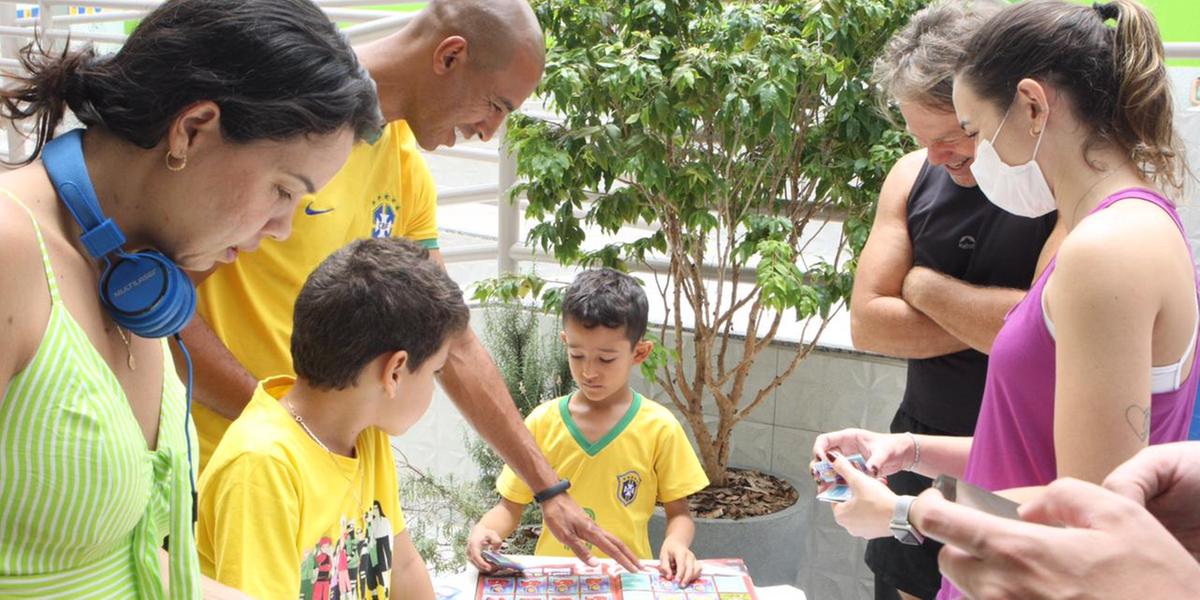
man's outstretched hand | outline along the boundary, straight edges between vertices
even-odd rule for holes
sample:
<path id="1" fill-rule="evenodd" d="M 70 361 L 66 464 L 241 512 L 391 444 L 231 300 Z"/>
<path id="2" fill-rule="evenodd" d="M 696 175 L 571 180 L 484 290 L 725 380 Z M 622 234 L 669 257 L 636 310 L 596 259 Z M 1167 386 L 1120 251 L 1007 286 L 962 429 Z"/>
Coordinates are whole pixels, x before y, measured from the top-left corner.
<path id="1" fill-rule="evenodd" d="M 618 538 L 599 527 L 568 494 L 559 494 L 541 504 L 544 522 L 554 536 L 576 554 L 579 559 L 591 566 L 595 565 L 596 561 L 588 547 L 588 543 L 613 559 L 629 572 L 637 572 L 642 570 L 637 556 Z"/>

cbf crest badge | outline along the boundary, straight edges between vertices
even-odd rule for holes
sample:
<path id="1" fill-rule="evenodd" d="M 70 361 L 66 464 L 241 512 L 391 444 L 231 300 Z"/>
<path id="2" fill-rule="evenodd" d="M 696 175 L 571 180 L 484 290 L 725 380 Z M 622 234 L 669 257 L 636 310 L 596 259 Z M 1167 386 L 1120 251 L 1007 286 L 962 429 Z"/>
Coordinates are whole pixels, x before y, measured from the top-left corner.
<path id="1" fill-rule="evenodd" d="M 393 232 L 399 207 L 399 203 L 395 197 L 388 193 L 378 195 L 373 202 L 373 219 L 372 238 L 388 238 L 393 236 Z"/>
<path id="2" fill-rule="evenodd" d="M 629 471 L 622 474 L 617 477 L 617 496 L 620 502 L 625 506 L 629 506 L 636 500 L 641 481 L 640 475 L 635 471 Z"/>

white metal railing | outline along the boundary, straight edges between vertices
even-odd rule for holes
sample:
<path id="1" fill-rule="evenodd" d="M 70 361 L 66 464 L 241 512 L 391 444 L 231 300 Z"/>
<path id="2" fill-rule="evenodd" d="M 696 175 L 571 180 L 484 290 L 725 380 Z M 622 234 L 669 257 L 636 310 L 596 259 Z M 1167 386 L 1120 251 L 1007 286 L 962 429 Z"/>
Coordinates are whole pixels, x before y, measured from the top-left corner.
<path id="1" fill-rule="evenodd" d="M 73 26 L 136 20 L 160 4 L 161 0 L 41 0 L 36 2 L 0 1 L 0 69 L 18 69 L 17 49 L 32 39 L 35 27 L 39 35 L 55 44 L 69 39 L 70 43 L 88 42 L 119 44 L 125 40 L 125 34 L 69 29 Z M 445 249 L 442 255 L 447 262 L 463 262 L 496 258 L 499 273 L 515 272 L 518 261 L 554 262 L 553 258 L 525 246 L 520 242 L 521 202 L 509 202 L 508 191 L 517 181 L 514 158 L 504 151 L 504 135 L 500 131 L 500 151 L 477 148 L 444 148 L 434 151 L 436 155 L 497 164 L 497 183 L 438 189 L 440 206 L 495 200 L 498 206 L 497 242 Z M 379 0 L 314 0 L 333 21 L 349 23 L 343 30 L 352 41 L 361 43 L 382 37 L 402 27 L 412 19 L 413 14 L 356 7 L 379 5 Z M 1168 58 L 1200 58 L 1200 42 L 1164 44 Z M 14 157 L 13 149 L 25 149 L 24 134 L 14 123 L 6 123 L 8 157 Z M 55 9 L 79 6 L 100 10 L 83 14 L 57 14 Z M 37 8 L 37 15 L 16 17 L 17 4 Z M 651 268 L 665 266 L 651 263 L 644 266 Z"/>
<path id="2" fill-rule="evenodd" d="M 1200 59 L 1200 42 L 1176 42 L 1174 43 L 1168 43 L 1164 44 L 1165 49 L 1165 53 L 1168 58 L 1181 58 Z"/>

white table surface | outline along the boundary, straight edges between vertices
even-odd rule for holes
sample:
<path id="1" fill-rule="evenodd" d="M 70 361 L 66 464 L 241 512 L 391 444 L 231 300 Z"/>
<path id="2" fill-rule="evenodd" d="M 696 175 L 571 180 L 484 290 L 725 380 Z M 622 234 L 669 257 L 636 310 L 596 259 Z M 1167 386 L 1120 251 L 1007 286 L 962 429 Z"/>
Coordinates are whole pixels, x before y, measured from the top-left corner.
<path id="1" fill-rule="evenodd" d="M 433 581 L 436 597 L 440 600 L 474 600 L 478 571 L 469 564 L 466 569 L 461 572 L 434 577 Z M 780 585 L 778 586 L 756 587 L 755 591 L 759 600 L 807 600 L 804 592 L 792 586 Z M 553 564 L 557 565 L 571 562 L 571 559 L 556 557 L 544 557 L 517 555 L 510 557 L 523 565 L 535 566 Z M 656 566 L 658 561 L 642 561 L 646 566 Z M 615 565 L 610 559 L 601 561 Z"/>

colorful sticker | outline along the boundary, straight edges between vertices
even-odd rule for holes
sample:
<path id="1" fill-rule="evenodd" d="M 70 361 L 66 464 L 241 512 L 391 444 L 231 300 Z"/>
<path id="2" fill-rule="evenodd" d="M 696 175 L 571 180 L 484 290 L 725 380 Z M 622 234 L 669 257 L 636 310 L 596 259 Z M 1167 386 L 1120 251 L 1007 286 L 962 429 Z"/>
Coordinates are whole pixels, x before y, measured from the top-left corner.
<path id="1" fill-rule="evenodd" d="M 647 591 L 651 590 L 651 580 L 649 574 L 639 573 L 625 573 L 620 576 L 621 587 L 623 592 L 636 591 Z"/>
<path id="2" fill-rule="evenodd" d="M 723 594 L 730 592 L 747 592 L 746 582 L 744 578 L 731 576 L 714 576 L 713 579 L 717 591 Z"/>
<path id="3" fill-rule="evenodd" d="M 542 577 L 532 578 L 525 577 L 517 579 L 516 590 L 519 594 L 536 595 L 540 595 L 545 592 L 546 584 L 546 579 Z"/>
<path id="4" fill-rule="evenodd" d="M 553 594 L 577 594 L 579 590 L 579 582 L 577 577 L 551 577 L 549 587 L 549 592 Z"/>
<path id="5" fill-rule="evenodd" d="M 514 592 L 514 580 L 510 578 L 485 578 L 483 589 L 485 593 L 504 594 Z"/>
<path id="6" fill-rule="evenodd" d="M 652 576 L 652 587 L 655 591 L 674 592 L 681 591 L 681 589 L 677 582 L 663 578 L 656 574 Z"/>
<path id="7" fill-rule="evenodd" d="M 609 577 L 605 576 L 585 576 L 580 578 L 580 586 L 581 592 L 589 594 L 592 593 L 608 593 L 611 588 L 611 581 Z"/>

